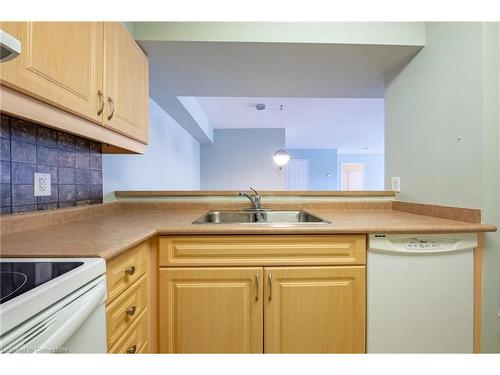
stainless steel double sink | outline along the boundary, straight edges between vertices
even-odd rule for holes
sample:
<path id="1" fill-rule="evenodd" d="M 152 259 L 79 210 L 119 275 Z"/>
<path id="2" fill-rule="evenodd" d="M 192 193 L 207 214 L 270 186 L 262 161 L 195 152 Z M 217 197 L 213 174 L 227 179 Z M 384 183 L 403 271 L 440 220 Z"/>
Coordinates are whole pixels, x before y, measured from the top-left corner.
<path id="1" fill-rule="evenodd" d="M 241 211 L 212 211 L 208 212 L 193 222 L 193 224 L 302 224 L 329 224 L 330 222 L 307 212 L 302 210 L 245 210 Z"/>

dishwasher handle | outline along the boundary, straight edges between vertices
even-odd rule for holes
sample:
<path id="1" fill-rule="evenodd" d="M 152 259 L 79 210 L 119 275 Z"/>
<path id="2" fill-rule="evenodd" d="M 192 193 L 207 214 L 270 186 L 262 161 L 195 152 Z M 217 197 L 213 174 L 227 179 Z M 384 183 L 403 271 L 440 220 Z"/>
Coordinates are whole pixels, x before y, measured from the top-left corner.
<path id="1" fill-rule="evenodd" d="M 411 255 L 419 255 L 440 254 L 444 254 L 455 253 L 470 250 L 474 248 L 468 247 L 469 248 L 451 249 L 444 249 L 422 250 L 407 250 L 379 248 L 369 248 L 370 253 L 371 252 L 388 253 L 404 255 L 404 254 Z"/>

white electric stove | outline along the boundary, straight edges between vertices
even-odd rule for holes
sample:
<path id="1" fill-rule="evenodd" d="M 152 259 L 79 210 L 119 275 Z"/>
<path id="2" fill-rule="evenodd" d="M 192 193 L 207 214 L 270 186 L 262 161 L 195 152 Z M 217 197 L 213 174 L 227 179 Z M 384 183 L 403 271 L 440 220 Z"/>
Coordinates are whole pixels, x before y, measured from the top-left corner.
<path id="1" fill-rule="evenodd" d="M 106 353 L 105 303 L 106 298 L 105 265 L 104 259 L 82 258 L 33 259 L 23 258 L 15 259 L 1 258 L 0 263 L 1 288 L 0 301 L 0 353 Z"/>

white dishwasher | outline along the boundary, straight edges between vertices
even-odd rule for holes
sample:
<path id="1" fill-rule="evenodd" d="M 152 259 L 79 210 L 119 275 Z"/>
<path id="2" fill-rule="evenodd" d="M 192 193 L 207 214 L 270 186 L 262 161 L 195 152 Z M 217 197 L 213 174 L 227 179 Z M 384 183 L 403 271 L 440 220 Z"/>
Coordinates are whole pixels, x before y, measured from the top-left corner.
<path id="1" fill-rule="evenodd" d="M 477 234 L 461 234 L 390 235 L 378 234 L 370 235 L 367 259 L 367 353 L 471 353 L 473 349 L 473 250 L 477 245 Z"/>

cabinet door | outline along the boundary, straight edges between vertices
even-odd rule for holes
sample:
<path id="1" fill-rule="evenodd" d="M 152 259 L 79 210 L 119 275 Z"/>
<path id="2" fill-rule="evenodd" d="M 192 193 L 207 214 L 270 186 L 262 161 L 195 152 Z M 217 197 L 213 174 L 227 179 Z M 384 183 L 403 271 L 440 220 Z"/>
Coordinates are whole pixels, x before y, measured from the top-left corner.
<path id="1" fill-rule="evenodd" d="M 365 266 L 344 266 L 342 267 L 291 267 L 265 268 L 265 352 L 270 353 L 365 353 Z"/>
<path id="2" fill-rule="evenodd" d="M 98 90 L 102 91 L 103 78 L 102 74 L 103 54 L 103 22 L 2 22 L 1 28 L 21 41 L 21 53 L 19 57 L 0 65 L 0 71 L 1 83 L 16 90 L 95 122 L 102 123 L 102 115 L 98 113 L 103 104 L 103 98 L 98 96 Z"/>
<path id="3" fill-rule="evenodd" d="M 106 108 L 104 118 L 104 125 L 118 132 L 147 144 L 148 133 L 148 60 L 141 49 L 121 23 L 109 22 L 104 25 L 104 90 L 106 97 Z"/>
<path id="4" fill-rule="evenodd" d="M 165 353 L 263 353 L 263 303 L 262 268 L 245 268 L 179 268 L 159 269 L 159 329 L 160 352 Z"/>

